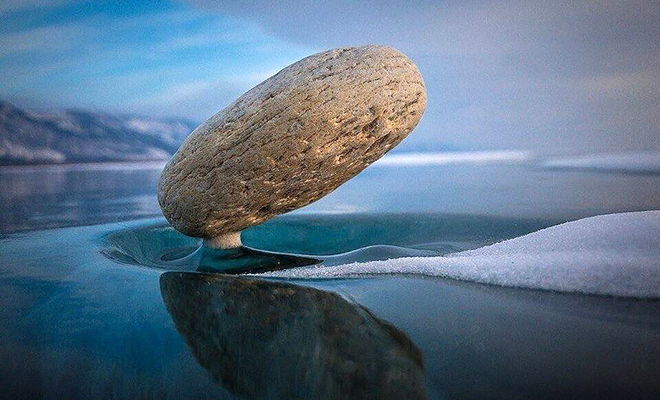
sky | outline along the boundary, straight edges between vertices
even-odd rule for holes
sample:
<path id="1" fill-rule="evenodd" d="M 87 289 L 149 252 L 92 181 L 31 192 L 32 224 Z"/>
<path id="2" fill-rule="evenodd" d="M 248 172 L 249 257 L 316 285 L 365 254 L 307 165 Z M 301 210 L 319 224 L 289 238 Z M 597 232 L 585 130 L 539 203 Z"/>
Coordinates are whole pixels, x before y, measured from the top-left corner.
<path id="1" fill-rule="evenodd" d="M 79 108 L 150 115 L 183 117 L 202 122 L 256 84 L 300 58 L 329 48 L 376 43 L 394 46 L 409 56 L 420 68 L 428 89 L 428 110 L 419 126 L 402 147 L 412 150 L 488 149 L 528 150 L 548 154 L 574 154 L 660 150 L 660 4 L 655 0 L 554 0 L 519 0 L 405 1 L 377 0 L 318 2 L 295 0 L 289 2 L 193 0 L 185 1 L 3 0 L 0 6 L 0 97 L 24 106 L 40 108 Z"/>

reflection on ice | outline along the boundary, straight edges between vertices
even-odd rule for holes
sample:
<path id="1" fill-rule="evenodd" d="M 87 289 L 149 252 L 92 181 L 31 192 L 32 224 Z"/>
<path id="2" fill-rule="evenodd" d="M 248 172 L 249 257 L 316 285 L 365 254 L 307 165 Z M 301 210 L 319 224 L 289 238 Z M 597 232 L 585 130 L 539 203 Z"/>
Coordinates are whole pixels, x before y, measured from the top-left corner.
<path id="1" fill-rule="evenodd" d="M 178 330 L 184 337 L 199 363 L 225 388 L 240 398 L 251 399 L 425 399 L 424 370 L 421 351 L 405 334 L 386 322 L 378 319 L 368 310 L 333 293 L 290 284 L 213 274 L 166 272 L 160 278 L 162 296 Z"/>
<path id="2" fill-rule="evenodd" d="M 210 272 L 218 272 L 235 274 L 273 271 L 304 266 L 312 265 L 320 262 L 320 260 L 310 257 L 290 254 L 262 251 L 243 246 L 239 248 L 226 250 L 216 249 L 212 249 L 202 245 L 195 253 L 185 259 L 182 259 L 178 262 L 187 262 L 197 266 L 197 271 Z"/>

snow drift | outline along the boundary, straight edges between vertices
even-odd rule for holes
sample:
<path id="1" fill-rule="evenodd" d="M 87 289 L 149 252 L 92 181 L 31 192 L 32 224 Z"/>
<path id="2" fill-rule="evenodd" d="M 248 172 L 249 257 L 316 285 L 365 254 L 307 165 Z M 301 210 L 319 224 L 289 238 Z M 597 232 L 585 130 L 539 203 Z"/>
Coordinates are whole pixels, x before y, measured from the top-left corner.
<path id="1" fill-rule="evenodd" d="M 568 292 L 641 298 L 660 298 L 660 210 L 596 216 L 562 224 L 519 237 L 481 248 L 440 257 L 411 257 L 333 266 L 306 267 L 268 273 L 260 276 L 296 278 L 338 278 L 379 274 L 415 274 L 448 278 L 513 287 L 541 289 Z"/>

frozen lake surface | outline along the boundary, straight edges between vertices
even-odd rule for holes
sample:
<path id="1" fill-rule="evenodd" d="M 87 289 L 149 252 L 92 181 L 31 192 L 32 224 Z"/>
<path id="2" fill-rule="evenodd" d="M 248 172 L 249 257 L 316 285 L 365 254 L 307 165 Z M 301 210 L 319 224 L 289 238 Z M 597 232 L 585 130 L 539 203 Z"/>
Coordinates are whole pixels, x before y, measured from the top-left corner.
<path id="1" fill-rule="evenodd" d="M 660 209 L 660 174 L 617 169 L 549 168 L 525 153 L 512 153 L 409 157 L 374 165 L 327 197 L 303 209 L 244 232 L 244 242 L 252 248 L 317 257 L 325 271 L 336 271 L 343 266 L 391 265 L 390 258 L 408 257 L 405 270 L 376 275 L 337 275 L 326 280 L 312 274 L 268 279 L 221 274 L 171 259 L 192 255 L 201 244 L 170 229 L 160 214 L 154 191 L 162 163 L 0 168 L 0 362 L 0 389 L 9 398 L 90 398 L 113 397 L 148 398 L 363 398 L 367 395 L 384 398 L 651 398 L 660 391 L 660 304 L 657 300 L 593 295 L 506 287 L 449 279 L 450 274 L 415 274 L 436 258 L 446 259 L 446 271 L 465 262 L 477 269 L 488 263 L 495 271 L 505 263 L 523 258 L 525 271 L 554 260 L 541 252 L 544 244 L 563 243 L 565 253 L 579 249 L 580 230 L 560 231 L 560 224 L 596 215 Z M 611 242 L 618 249 L 608 260 L 587 254 L 591 264 L 627 268 L 625 254 L 658 262 L 652 236 L 619 221 L 603 232 L 600 216 L 583 226 L 595 238 L 587 250 L 597 250 Z M 548 241 L 547 232 L 556 232 L 557 243 Z"/>

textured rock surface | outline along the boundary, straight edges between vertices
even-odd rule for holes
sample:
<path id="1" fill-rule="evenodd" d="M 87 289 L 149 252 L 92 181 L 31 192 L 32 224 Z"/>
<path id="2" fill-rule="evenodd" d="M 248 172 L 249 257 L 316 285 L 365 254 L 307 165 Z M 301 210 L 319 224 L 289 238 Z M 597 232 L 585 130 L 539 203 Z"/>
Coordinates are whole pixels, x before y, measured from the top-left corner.
<path id="1" fill-rule="evenodd" d="M 335 49 L 310 56 L 289 66 L 255 87 L 201 125 L 190 135 L 164 169 L 159 184 L 159 202 L 166 218 L 176 229 L 190 236 L 213 238 L 233 233 L 263 222 L 277 215 L 302 207 L 326 195 L 370 165 L 403 140 L 419 122 L 426 106 L 426 89 L 418 69 L 406 56 L 394 49 L 382 46 Z"/>

